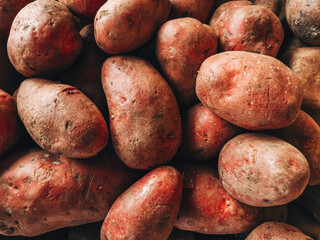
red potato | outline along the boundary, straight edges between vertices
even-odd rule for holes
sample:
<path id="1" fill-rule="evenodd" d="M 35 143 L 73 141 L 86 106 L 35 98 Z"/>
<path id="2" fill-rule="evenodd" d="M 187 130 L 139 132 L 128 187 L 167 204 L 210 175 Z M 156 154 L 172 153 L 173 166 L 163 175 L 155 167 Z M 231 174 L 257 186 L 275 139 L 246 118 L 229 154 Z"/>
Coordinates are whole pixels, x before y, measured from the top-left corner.
<path id="1" fill-rule="evenodd" d="M 240 133 L 241 129 L 231 124 L 214 113 L 209 109 L 200 103 L 188 109 L 182 117 L 183 134 L 181 146 L 179 150 L 182 156 L 187 159 L 198 161 L 208 160 L 212 158 L 217 156 L 225 143 L 233 137 Z"/>
<path id="2" fill-rule="evenodd" d="M 231 197 L 223 187 L 220 182 L 217 173 L 212 169 L 204 165 L 189 164 L 184 166 L 181 170 L 185 174 L 184 182 L 184 186 L 181 205 L 175 226 L 179 229 L 207 234 L 234 234 L 249 231 L 261 222 L 261 216 L 258 208 L 248 206 Z"/>
<path id="3" fill-rule="evenodd" d="M 95 17 L 94 24 L 96 42 L 101 49 L 107 53 L 112 54 L 116 54 L 127 53 L 136 49 L 146 43 L 152 36 L 157 29 L 168 17 L 170 9 L 170 4 L 169 0 L 152 1 L 144 0 L 134 0 L 130 1 L 124 0 L 108 0 L 98 11 Z"/>
<path id="4" fill-rule="evenodd" d="M 1 161 L 0 168 L 0 234 L 10 236 L 35 236 L 52 230 L 70 226 L 74 226 L 97 221 L 103 220 L 112 204 L 116 199 L 134 180 L 135 173 L 123 165 L 120 160 L 110 153 L 104 152 L 89 161 L 82 161 L 78 159 L 71 159 L 61 156 L 51 154 L 43 150 L 34 149 L 25 153 L 21 153 L 9 156 Z"/>
<path id="5" fill-rule="evenodd" d="M 127 190 L 115 201 L 108 213 L 103 223 L 101 230 L 101 240 L 107 240 L 124 239 L 131 240 L 135 239 L 156 240 L 167 240 L 171 232 L 179 210 L 181 200 L 182 188 L 182 176 L 174 167 L 163 166 L 153 170 L 139 180 Z"/>
<path id="6" fill-rule="evenodd" d="M 67 157 L 78 158 L 86 158 L 94 156 L 106 146 L 109 138 L 107 125 L 101 113 L 90 99 L 77 89 L 69 85 L 61 84 L 57 84 L 49 80 L 33 78 L 25 80 L 20 86 L 17 95 L 17 105 L 18 113 L 21 119 L 30 135 L 39 146 L 52 153 L 61 154 Z"/>
<path id="7" fill-rule="evenodd" d="M 127 165 L 132 168 L 143 169 L 149 169 L 157 165 L 163 164 L 171 160 L 174 156 L 181 143 L 181 119 L 177 102 L 170 87 L 161 75 L 147 62 L 138 58 L 127 56 L 115 56 L 107 59 L 103 65 L 102 70 L 102 83 L 106 96 L 108 105 L 110 122 L 110 129 L 113 145 L 120 159 Z"/>
<path id="8" fill-rule="evenodd" d="M 267 8 L 274 12 L 278 17 L 280 13 L 281 12 L 284 0 L 255 0 L 252 2 L 256 5 L 262 6 Z"/>
<path id="9" fill-rule="evenodd" d="M 171 20 L 162 25 L 157 34 L 156 43 L 156 55 L 170 85 L 171 85 L 179 104 L 183 107 L 188 107 L 197 101 L 195 90 L 196 77 L 199 69 L 203 61 L 210 56 L 216 53 L 217 49 L 217 39 L 212 28 L 195 19 L 187 17 Z"/>
<path id="10" fill-rule="evenodd" d="M 310 169 L 307 161 L 303 154 L 298 149 L 286 142 L 275 137 L 261 134 L 247 133 L 237 136 L 229 141 L 220 152 L 218 166 L 219 174 L 222 184 L 229 194 L 238 200 L 244 203 L 252 206 L 263 207 L 282 205 L 292 201 L 299 197 L 307 186 L 310 175 Z"/>
<path id="11" fill-rule="evenodd" d="M 278 60 L 269 56 L 253 53 L 237 51 L 231 51 L 213 55 L 204 61 L 199 71 L 196 82 L 196 92 L 198 97 L 202 103 L 222 118 L 235 125 L 251 130 L 274 129 L 288 126 L 294 122 L 299 112 L 303 96 L 303 89 L 300 79 L 296 76 L 294 72 Z"/>
<path id="12" fill-rule="evenodd" d="M 18 72 L 27 77 L 50 75 L 56 73 L 65 69 L 71 65 L 80 53 L 82 46 L 82 41 L 80 35 L 76 29 L 74 15 L 62 4 L 53 0 L 43 0 L 32 2 L 19 11 L 12 24 L 7 44 L 8 55 L 11 62 Z"/>

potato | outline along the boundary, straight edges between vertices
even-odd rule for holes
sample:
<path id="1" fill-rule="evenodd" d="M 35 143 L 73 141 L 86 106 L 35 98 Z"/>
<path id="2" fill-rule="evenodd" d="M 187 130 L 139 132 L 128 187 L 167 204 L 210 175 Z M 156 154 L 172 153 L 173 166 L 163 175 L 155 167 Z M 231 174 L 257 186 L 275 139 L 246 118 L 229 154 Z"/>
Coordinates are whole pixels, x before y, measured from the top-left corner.
<path id="1" fill-rule="evenodd" d="M 284 35 L 283 29 L 279 18 L 270 10 L 264 7 L 250 4 L 247 0 L 242 3 L 238 3 L 234 1 L 230 1 L 220 6 L 213 15 L 210 21 L 210 25 L 214 30 L 218 38 L 220 47 L 222 51 L 245 51 L 258 53 L 268 55 L 275 57 L 277 54 L 283 41 Z"/>
<path id="2" fill-rule="evenodd" d="M 231 197 L 220 183 L 217 172 L 205 165 L 188 164 L 181 168 L 181 170 L 185 175 L 184 182 L 181 206 L 179 211 L 178 218 L 175 224 L 176 227 L 183 230 L 192 231 L 208 234 L 231 234 L 245 232 L 250 230 L 260 223 L 261 218 L 260 213 L 258 208 L 248 206 L 238 201 Z"/>
<path id="3" fill-rule="evenodd" d="M 190 108 L 186 111 L 182 117 L 183 134 L 181 146 L 179 151 L 184 158 L 196 161 L 208 160 L 217 156 L 225 143 L 233 137 L 240 133 L 241 129 L 233 125 L 221 118 L 206 107 L 200 103 Z"/>
<path id="4" fill-rule="evenodd" d="M 174 156 L 181 143 L 181 119 L 177 102 L 170 87 L 160 74 L 147 62 L 138 58 L 127 56 L 115 56 L 107 59 L 103 65 L 102 70 L 102 82 L 108 104 L 110 124 L 110 129 L 113 145 L 120 159 L 127 165 L 132 168 L 143 169 L 148 169 L 158 165 L 163 164 L 171 160 Z"/>
<path id="5" fill-rule="evenodd" d="M 101 113 L 95 105 L 81 92 L 77 89 L 69 85 L 61 84 L 57 84 L 51 81 L 43 79 L 32 78 L 26 80 L 20 85 L 17 97 L 17 105 L 18 113 L 21 119 L 30 135 L 40 147 L 52 153 L 61 154 L 67 157 L 78 158 L 87 158 L 95 155 L 105 147 L 109 138 L 107 125 Z"/>
<path id="6" fill-rule="evenodd" d="M 297 116 L 301 105 L 303 94 L 303 89 L 300 79 L 296 76 L 294 72 L 278 60 L 269 56 L 253 53 L 237 51 L 231 51 L 213 55 L 204 61 L 199 71 L 196 82 L 196 92 L 198 97 L 202 103 L 218 115 L 229 122 L 238 126 L 251 130 L 274 129 L 288 126 L 293 123 Z"/>
<path id="7" fill-rule="evenodd" d="M 0 156 L 4 155 L 9 150 L 17 143 L 22 132 L 22 127 L 18 117 L 16 100 L 4 91 L 0 89 Z"/>
<path id="8" fill-rule="evenodd" d="M 320 16 L 319 18 L 320 1 L 316 0 L 307 0 L 309 1 L 301 0 L 286 0 L 285 11 L 287 21 L 291 29 L 296 36 L 302 41 L 308 44 L 313 45 L 320 46 Z"/>
<path id="9" fill-rule="evenodd" d="M 144 0 L 134 0 L 130 1 L 124 0 L 108 0 L 98 11 L 95 17 L 94 24 L 96 42 L 101 49 L 107 53 L 114 54 L 127 53 L 145 44 L 152 36 L 156 30 L 168 17 L 170 9 L 170 4 L 169 0 L 152 1 Z"/>
<path id="10" fill-rule="evenodd" d="M 310 175 L 310 171 L 308 163 L 303 154 L 297 149 L 288 143 L 275 137 L 261 134 L 251 133 L 246 133 L 237 136 L 229 141 L 220 152 L 218 165 L 219 173 L 222 184 L 229 194 L 239 201 L 252 206 L 263 207 L 282 205 L 292 201 L 299 197 L 307 186 Z"/>
<path id="11" fill-rule="evenodd" d="M 71 65 L 80 53 L 82 46 L 82 40 L 75 26 L 74 16 L 62 3 L 52 0 L 33 1 L 23 8 L 16 16 L 12 24 L 7 45 L 9 59 L 15 68 L 26 77 L 50 75 L 56 73 L 65 69 Z"/>
<path id="12" fill-rule="evenodd" d="M 300 230 L 293 226 L 285 223 L 273 222 L 267 222 L 260 225 L 253 230 L 245 240 L 289 240 L 287 239 L 294 240 L 314 240 L 301 232 Z"/>
<path id="13" fill-rule="evenodd" d="M 267 8 L 271 10 L 273 12 L 278 16 L 280 13 L 283 3 L 284 0 L 255 0 L 252 2 L 256 5 L 262 6 Z"/>
<path id="14" fill-rule="evenodd" d="M 179 103 L 183 107 L 189 106 L 197 101 L 195 90 L 196 77 L 199 69 L 203 61 L 210 56 L 216 53 L 217 47 L 217 39 L 212 28 L 195 19 L 187 17 L 189 18 L 181 18 L 169 21 L 162 25 L 157 34 L 156 43 L 156 54 L 162 68 L 166 76 L 168 81 L 172 88 Z"/>
<path id="15" fill-rule="evenodd" d="M 91 159 L 89 164 L 85 161 L 77 159 L 70 159 L 63 156 L 55 155 L 49 153 L 43 150 L 36 148 L 26 152 L 9 156 L 0 162 L 0 234 L 10 236 L 22 235 L 25 236 L 35 236 L 55 229 L 72 226 L 103 220 L 112 204 L 121 193 L 134 181 L 135 173 L 121 164 L 121 161 L 109 152 L 104 152 L 96 157 Z"/>
<path id="16" fill-rule="evenodd" d="M 124 239 L 167 240 L 171 232 L 179 210 L 181 200 L 182 188 L 182 176 L 175 168 L 167 166 L 162 166 L 151 171 L 128 189 L 115 201 L 108 213 L 103 223 L 101 230 L 101 240 Z"/>

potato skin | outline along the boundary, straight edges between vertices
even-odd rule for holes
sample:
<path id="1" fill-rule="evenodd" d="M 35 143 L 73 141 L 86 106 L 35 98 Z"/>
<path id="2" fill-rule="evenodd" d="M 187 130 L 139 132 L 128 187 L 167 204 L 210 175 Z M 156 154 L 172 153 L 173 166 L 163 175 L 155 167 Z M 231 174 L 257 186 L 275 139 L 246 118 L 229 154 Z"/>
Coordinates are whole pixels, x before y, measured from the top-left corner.
<path id="1" fill-rule="evenodd" d="M 108 0 L 99 10 L 96 15 L 94 20 L 95 38 L 98 46 L 107 53 L 112 54 L 116 54 L 127 53 L 141 46 L 147 42 L 156 30 L 168 17 L 170 9 L 170 4 L 169 0 L 148 1 L 149 0 L 134 0 L 130 1 L 124 0 Z"/>
<path id="2" fill-rule="evenodd" d="M 167 162 L 173 158 L 181 142 L 181 120 L 178 105 L 172 91 L 167 83 L 152 65 L 141 59 L 128 56 L 115 56 L 107 59 L 103 65 L 102 70 L 102 82 L 108 104 L 110 124 L 110 129 L 113 145 L 120 159 L 127 165 L 132 168 L 143 169 L 148 169 Z"/>
<path id="3" fill-rule="evenodd" d="M 15 68 L 23 75 L 27 77 L 48 75 L 56 73 L 65 69 L 71 65 L 79 54 L 82 47 L 82 40 L 75 26 L 74 16 L 62 3 L 52 0 L 33 1 L 23 8 L 17 15 L 13 21 L 8 40 L 7 45 L 9 59 Z"/>
<path id="4" fill-rule="evenodd" d="M 271 10 L 273 12 L 274 12 L 278 17 L 282 8 L 283 2 L 285 0 L 255 0 L 252 2 L 256 5 L 262 6 L 267 8 Z"/>
<path id="5" fill-rule="evenodd" d="M 233 124 L 251 130 L 274 129 L 288 126 L 296 119 L 301 105 L 303 94 L 303 89 L 300 79 L 286 66 L 278 60 L 269 56 L 248 52 L 230 51 L 213 55 L 204 61 L 200 68 L 196 82 L 196 92 L 198 97 L 202 103 L 218 115 Z"/>
<path id="6" fill-rule="evenodd" d="M 30 135 L 40 147 L 52 153 L 61 154 L 67 157 L 78 158 L 86 158 L 94 156 L 106 146 L 109 137 L 107 125 L 101 113 L 91 100 L 77 89 L 69 85 L 61 84 L 57 84 L 49 80 L 33 78 L 23 81 L 19 88 L 17 96 L 17 105 L 18 113 L 21 119 Z"/>
<path id="7" fill-rule="evenodd" d="M 298 149 L 286 142 L 275 137 L 261 134 L 250 133 L 246 133 L 237 136 L 229 141 L 220 152 L 218 164 L 219 174 L 222 184 L 231 196 L 244 203 L 252 206 L 263 207 L 282 205 L 292 201 L 299 197 L 306 187 L 308 183 L 310 175 L 310 171 L 308 163 L 305 157 Z"/>
<path id="8" fill-rule="evenodd" d="M 186 107 L 190 106 L 197 101 L 195 90 L 196 77 L 199 69 L 203 61 L 210 56 L 216 53 L 217 49 L 217 38 L 214 33 L 213 29 L 197 20 L 192 18 L 186 17 L 188 18 L 181 18 L 168 21 L 161 26 L 157 34 L 156 43 L 156 55 L 169 83 L 170 84 L 181 107 Z"/>
<path id="9" fill-rule="evenodd" d="M 131 240 L 136 239 L 155 240 L 167 240 L 171 232 L 179 210 L 182 192 L 182 176 L 175 168 L 167 166 L 162 166 L 151 171 L 128 189 L 115 201 L 108 213 L 103 223 L 101 230 L 101 240 L 124 239 Z"/>
<path id="10" fill-rule="evenodd" d="M 86 161 L 82 161 L 78 159 L 71 159 L 61 156 L 51 154 L 43 150 L 36 148 L 26 152 L 9 156 L 1 161 L 0 166 L 0 234 L 10 236 L 22 235 L 25 236 L 35 236 L 55 229 L 72 226 L 103 220 L 112 204 L 121 193 L 134 181 L 135 173 L 123 165 L 120 160 L 110 153 L 104 152 L 91 160 L 89 165 Z"/>
<path id="11" fill-rule="evenodd" d="M 229 195 L 220 182 L 217 172 L 205 165 L 195 164 L 188 164 L 181 168 L 181 171 L 185 174 L 184 182 L 184 186 L 181 205 L 175 226 L 179 229 L 207 234 L 234 234 L 249 231 L 259 224 L 261 219 L 259 209 L 254 207 L 248 206 L 238 201 Z"/>

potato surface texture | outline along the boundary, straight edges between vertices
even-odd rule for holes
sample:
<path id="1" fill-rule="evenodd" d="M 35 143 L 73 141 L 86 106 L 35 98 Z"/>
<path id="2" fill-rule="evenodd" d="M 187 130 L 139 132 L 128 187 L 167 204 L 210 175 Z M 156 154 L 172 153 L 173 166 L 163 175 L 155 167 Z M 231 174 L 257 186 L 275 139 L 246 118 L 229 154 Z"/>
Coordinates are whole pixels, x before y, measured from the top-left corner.
<path id="1" fill-rule="evenodd" d="M 143 45 L 150 39 L 156 30 L 168 17 L 170 9 L 170 4 L 169 0 L 160 0 L 156 1 L 144 0 L 134 0 L 130 1 L 124 0 L 108 0 L 99 10 L 96 15 L 94 20 L 95 38 L 98 46 L 107 53 L 112 54 L 120 54 L 129 52 Z"/>
<path id="2" fill-rule="evenodd" d="M 222 118 L 237 126 L 251 130 L 274 129 L 288 126 L 295 120 L 299 112 L 303 96 L 303 87 L 299 78 L 286 66 L 278 60 L 269 56 L 253 53 L 237 51 L 230 51 L 213 55 L 204 61 L 200 68 L 196 82 L 196 93 L 201 102 Z"/>
<path id="3" fill-rule="evenodd" d="M 9 156 L 1 161 L 0 168 L 0 234 L 11 236 L 21 235 L 26 236 L 34 236 L 57 229 L 65 227 L 78 225 L 103 220 L 111 206 L 116 199 L 133 181 L 134 173 L 121 163 L 119 159 L 107 152 L 104 152 L 96 157 L 91 159 L 89 165 L 86 160 L 72 159 L 61 156 L 51 154 L 43 150 L 37 149 L 33 149 L 21 155 L 21 153 Z"/>
<path id="4" fill-rule="evenodd" d="M 172 167 L 164 166 L 155 169 L 151 171 L 128 189 L 118 198 L 112 206 L 101 228 L 101 240 L 118 240 L 122 239 L 131 240 L 138 240 L 142 239 L 149 240 L 167 240 L 171 232 L 179 210 L 181 200 L 182 188 L 182 176 L 177 170 Z"/>
<path id="5" fill-rule="evenodd" d="M 36 76 L 41 76 L 53 74 L 69 67 L 80 53 L 82 46 L 82 40 L 75 26 L 74 17 L 67 7 L 60 3 L 53 0 L 39 0 L 30 3 L 22 9 L 16 16 L 12 24 L 7 45 L 9 59 L 15 68 L 22 74 L 27 77 Z"/>
<path id="6" fill-rule="evenodd" d="M 274 137 L 262 134 L 246 133 L 237 136 L 229 141 L 220 152 L 218 166 L 219 174 L 222 184 L 230 195 L 242 202 L 251 206 L 264 207 L 282 205 L 292 201 L 299 197 L 307 186 L 310 175 L 310 171 L 308 163 L 303 154 L 295 147 L 284 141 Z"/>
<path id="7" fill-rule="evenodd" d="M 61 154 L 67 157 L 78 158 L 87 158 L 95 155 L 105 147 L 109 138 L 107 125 L 101 113 L 90 99 L 77 89 L 69 85 L 61 84 L 57 84 L 48 80 L 35 78 L 26 80 L 20 85 L 17 97 L 17 103 L 18 113 L 21 119 L 30 135 L 40 147 L 52 153 Z"/>
<path id="8" fill-rule="evenodd" d="M 107 59 L 103 65 L 102 70 L 102 83 L 106 96 L 108 105 L 110 122 L 110 129 L 113 145 L 120 159 L 127 165 L 132 168 L 143 169 L 148 169 L 167 162 L 173 158 L 181 142 L 181 119 L 177 102 L 168 84 L 152 65 L 141 59 L 127 56 L 115 56 Z"/>

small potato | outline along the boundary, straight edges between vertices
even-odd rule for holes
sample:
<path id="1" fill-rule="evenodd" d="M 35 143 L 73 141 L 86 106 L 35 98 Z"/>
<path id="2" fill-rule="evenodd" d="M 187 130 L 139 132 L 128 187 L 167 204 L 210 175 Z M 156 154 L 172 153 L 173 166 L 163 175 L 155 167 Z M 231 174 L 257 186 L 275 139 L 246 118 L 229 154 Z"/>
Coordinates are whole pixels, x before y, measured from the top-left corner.
<path id="1" fill-rule="evenodd" d="M 263 207 L 282 205 L 292 201 L 299 197 L 307 186 L 310 175 L 310 170 L 307 160 L 301 152 L 293 146 L 284 141 L 274 137 L 262 134 L 246 133 L 237 136 L 229 141 L 220 152 L 218 165 L 219 173 L 222 184 L 231 196 L 244 203 L 252 206 Z"/>
<path id="2" fill-rule="evenodd" d="M 172 159 L 176 153 L 180 145 L 182 132 L 181 119 L 177 102 L 172 91 L 167 83 L 157 70 L 149 63 L 141 59 L 128 56 L 115 56 L 107 59 L 103 65 L 102 70 L 102 82 L 108 104 L 110 124 L 110 129 L 113 145 L 120 159 L 127 165 L 132 168 L 141 169 L 149 169 L 157 165 L 166 163 Z"/>
<path id="3" fill-rule="evenodd" d="M 138 239 L 151 240 L 167 240 L 171 232 L 179 210 L 181 200 L 182 188 L 182 176 L 174 167 L 163 166 L 153 170 L 139 180 L 127 190 L 115 201 L 108 213 L 103 223 L 101 230 L 101 240 L 125 239 L 130 240 Z"/>
<path id="4" fill-rule="evenodd" d="M 48 80 L 35 78 L 26 80 L 20 85 L 17 97 L 17 105 L 18 113 L 21 119 L 30 135 L 40 147 L 52 153 L 61 154 L 67 157 L 78 158 L 86 158 L 94 156 L 106 146 L 109 137 L 107 125 L 101 113 L 91 100 L 77 89 L 69 85 L 61 84 L 57 84 Z"/>
<path id="5" fill-rule="evenodd" d="M 260 225 L 253 230 L 248 236 L 245 240 L 313 240 L 312 238 L 302 233 L 300 230 L 293 226 L 285 223 L 273 222 L 267 222 Z"/>
<path id="6" fill-rule="evenodd" d="M 67 68 L 71 65 L 80 53 L 82 46 L 82 40 L 75 26 L 75 22 L 74 17 L 67 7 L 57 1 L 51 0 L 41 0 L 32 2 L 25 6 L 16 16 L 12 24 L 7 44 L 8 54 L 10 60 L 14 67 L 23 75 L 27 77 L 36 76 L 41 76 L 54 74 Z"/>
<path id="7" fill-rule="evenodd" d="M 162 25 L 157 34 L 156 43 L 156 54 L 160 64 L 174 92 L 179 104 L 183 107 L 189 107 L 198 100 L 195 91 L 195 84 L 198 71 L 203 61 L 210 56 L 216 53 L 217 49 L 217 38 L 214 33 L 213 29 L 197 20 L 196 19 L 187 17 L 188 18 L 181 18 L 169 21 Z"/>
<path id="8" fill-rule="evenodd" d="M 293 123 L 297 116 L 301 105 L 303 94 L 303 87 L 300 80 L 291 69 L 278 60 L 269 56 L 254 53 L 237 51 L 230 51 L 213 55 L 204 61 L 199 71 L 196 82 L 196 92 L 198 97 L 202 103 L 222 118 L 235 125 L 251 130 L 273 129 L 285 127 Z"/>

